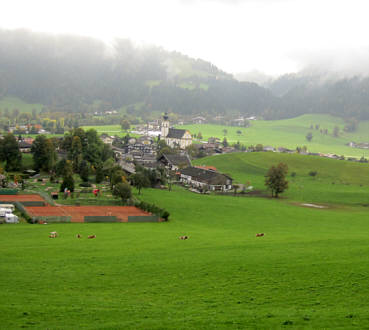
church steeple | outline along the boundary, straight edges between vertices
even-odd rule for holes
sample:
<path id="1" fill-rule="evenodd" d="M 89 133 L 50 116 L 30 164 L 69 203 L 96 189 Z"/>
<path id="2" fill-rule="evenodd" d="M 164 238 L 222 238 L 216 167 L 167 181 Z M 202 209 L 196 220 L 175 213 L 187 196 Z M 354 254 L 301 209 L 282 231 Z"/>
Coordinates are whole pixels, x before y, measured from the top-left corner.
<path id="1" fill-rule="evenodd" d="M 163 119 L 161 127 L 161 137 L 164 138 L 168 135 L 169 131 L 169 120 L 168 113 L 165 113 L 163 117 Z"/>

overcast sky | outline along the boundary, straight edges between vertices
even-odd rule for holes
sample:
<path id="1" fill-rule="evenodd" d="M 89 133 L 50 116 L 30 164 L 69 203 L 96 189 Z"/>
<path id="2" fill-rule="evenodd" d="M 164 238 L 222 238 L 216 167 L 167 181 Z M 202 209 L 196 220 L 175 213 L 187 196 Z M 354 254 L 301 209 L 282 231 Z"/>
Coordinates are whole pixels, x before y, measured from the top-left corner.
<path id="1" fill-rule="evenodd" d="M 129 38 L 136 42 L 155 44 L 169 50 L 176 50 L 193 57 L 210 61 L 225 71 L 232 73 L 246 72 L 256 70 L 273 75 L 297 71 L 307 66 L 323 67 L 328 70 L 353 71 L 358 74 L 362 70 L 369 70 L 367 62 L 369 58 L 369 21 L 368 17 L 369 1 L 357 0 L 120 0 L 2 0 L 0 15 L 0 27 L 12 29 L 17 28 L 28 28 L 34 31 L 75 34 L 93 36 L 109 42 L 115 37 Z"/>

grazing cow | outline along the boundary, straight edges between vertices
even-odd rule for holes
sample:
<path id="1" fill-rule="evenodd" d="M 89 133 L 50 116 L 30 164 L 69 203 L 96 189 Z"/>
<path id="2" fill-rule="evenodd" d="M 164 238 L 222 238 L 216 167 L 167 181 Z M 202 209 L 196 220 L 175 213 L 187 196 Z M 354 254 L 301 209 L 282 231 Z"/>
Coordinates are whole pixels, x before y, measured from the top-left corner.
<path id="1" fill-rule="evenodd" d="M 50 232 L 49 238 L 56 238 L 58 236 L 56 231 L 52 231 L 54 232 Z"/>
<path id="2" fill-rule="evenodd" d="M 260 237 L 264 236 L 264 233 L 258 233 L 257 232 L 256 237 Z"/>
<path id="3" fill-rule="evenodd" d="M 89 234 L 88 239 L 91 239 L 96 238 L 96 235 L 90 235 Z"/>
<path id="4" fill-rule="evenodd" d="M 78 233 L 76 237 L 78 238 L 81 238 L 81 235 L 79 234 Z"/>
<path id="5" fill-rule="evenodd" d="M 179 239 L 184 240 L 186 240 L 190 237 L 186 236 L 180 236 Z"/>

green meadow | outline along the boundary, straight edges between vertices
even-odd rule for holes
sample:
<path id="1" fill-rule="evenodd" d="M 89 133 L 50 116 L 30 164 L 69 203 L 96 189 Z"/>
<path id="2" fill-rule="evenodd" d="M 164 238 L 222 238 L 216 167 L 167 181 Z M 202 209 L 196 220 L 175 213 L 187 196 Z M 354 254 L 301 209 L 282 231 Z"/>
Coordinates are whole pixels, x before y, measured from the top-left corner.
<path id="1" fill-rule="evenodd" d="M 284 160 L 296 175 L 290 183 L 290 189 L 279 199 L 242 196 L 202 195 L 189 192 L 175 185 L 172 191 L 165 190 L 143 189 L 141 198 L 166 208 L 171 214 L 169 223 L 147 223 L 15 225 L 0 225 L 0 247 L 1 251 L 0 274 L 0 324 L 3 329 L 33 328 L 42 329 L 238 329 L 276 329 L 285 328 L 304 329 L 369 328 L 369 244 L 369 212 L 364 202 L 369 193 L 368 165 L 297 155 L 283 155 L 272 153 L 238 153 L 202 159 L 201 162 L 214 165 L 230 174 L 239 182 L 250 181 L 256 188 L 263 189 L 263 178 L 269 165 Z M 313 202 L 328 206 L 324 209 L 303 207 L 301 203 Z M 301 197 L 294 188 L 302 183 L 306 188 Z M 58 239 L 48 239 L 48 233 L 55 230 L 59 233 Z M 316 169 L 319 173 L 314 179 L 306 174 L 311 169 Z M 334 179 L 334 189 L 322 189 Z M 178 240 L 179 235 L 189 235 L 189 240 Z M 90 240 L 85 237 L 95 233 L 96 239 Z M 263 232 L 266 236 L 256 238 L 254 234 Z M 82 235 L 81 239 L 75 238 L 78 233 Z"/>
<path id="2" fill-rule="evenodd" d="M 284 147 L 294 149 L 298 146 L 306 146 L 310 152 L 334 153 L 341 155 L 361 157 L 362 156 L 369 157 L 369 150 L 351 148 L 345 145 L 351 141 L 358 142 L 369 142 L 369 121 L 363 121 L 359 123 L 358 131 L 352 133 L 344 132 L 344 121 L 340 118 L 327 115 L 305 115 L 291 119 L 267 121 L 261 120 L 251 121 L 251 126 L 247 128 L 240 127 L 204 124 L 177 126 L 188 129 L 192 134 L 198 134 L 200 131 L 205 141 L 210 137 L 226 138 L 228 142 L 233 143 L 238 141 L 247 146 L 259 144 L 267 145 L 275 147 Z M 310 124 L 319 124 L 321 129 L 328 129 L 329 135 L 320 134 L 319 130 L 310 129 Z M 335 126 L 340 127 L 340 132 L 339 137 L 334 137 L 332 133 Z M 312 132 L 313 137 L 310 143 L 305 139 L 308 132 Z M 241 130 L 241 135 L 236 132 Z M 225 136 L 224 133 L 225 128 L 227 132 Z"/>
<path id="3" fill-rule="evenodd" d="M 94 126 L 84 126 L 80 127 L 83 128 L 85 130 L 93 129 L 97 131 L 99 135 L 104 133 L 113 136 L 117 136 L 121 137 L 126 135 L 128 133 L 133 136 L 135 135 L 129 133 L 128 131 L 122 130 L 121 125 L 102 125 L 100 126 L 96 125 Z"/>
<path id="4" fill-rule="evenodd" d="M 317 156 L 308 156 L 297 154 L 288 154 L 268 152 L 243 153 L 239 152 L 198 159 L 192 163 L 196 165 L 209 165 L 214 166 L 221 172 L 229 174 L 236 182 L 249 186 L 253 186 L 255 190 L 260 190 L 266 194 L 264 183 L 266 173 L 271 166 L 282 162 L 288 165 L 289 171 L 287 178 L 289 182 L 289 189 L 281 196 L 291 201 L 298 201 L 308 203 L 327 203 L 339 205 L 341 207 L 344 205 L 364 205 L 369 206 L 369 164 L 324 158 Z M 309 172 L 316 172 L 316 176 L 311 176 Z"/>
<path id="5" fill-rule="evenodd" d="M 0 98 L 0 108 L 3 112 L 7 108 L 10 114 L 11 114 L 14 109 L 19 109 L 20 113 L 24 112 L 28 113 L 32 113 L 33 108 L 34 109 L 39 113 L 44 106 L 41 104 L 33 104 L 27 103 L 20 99 L 15 97 L 3 97 L 5 98 Z"/>

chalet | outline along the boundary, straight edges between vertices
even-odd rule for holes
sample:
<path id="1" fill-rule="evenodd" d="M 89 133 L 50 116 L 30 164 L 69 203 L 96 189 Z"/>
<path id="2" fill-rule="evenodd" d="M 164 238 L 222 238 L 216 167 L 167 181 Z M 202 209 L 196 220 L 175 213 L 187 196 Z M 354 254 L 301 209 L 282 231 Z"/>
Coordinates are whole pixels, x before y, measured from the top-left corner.
<path id="1" fill-rule="evenodd" d="M 173 148 L 175 147 L 179 147 L 180 149 L 184 149 L 190 145 L 192 144 L 192 137 L 189 131 L 187 130 L 170 128 L 169 125 L 168 116 L 166 113 L 163 117 L 163 119 L 161 127 L 161 138 L 164 139 L 167 145 Z"/>
<path id="2" fill-rule="evenodd" d="M 214 191 L 226 191 L 232 189 L 232 178 L 227 175 L 220 173 L 216 171 L 199 167 L 187 167 L 187 168 L 180 170 L 180 181 L 186 184 L 188 184 L 198 189 L 206 189 Z"/>
<path id="3" fill-rule="evenodd" d="M 193 117 L 192 120 L 193 124 L 201 124 L 205 122 L 206 118 L 201 116 L 196 116 L 198 117 Z"/>
<path id="4" fill-rule="evenodd" d="M 181 168 L 185 168 L 186 167 L 191 166 L 191 161 L 187 153 L 182 153 L 184 154 L 164 154 L 158 158 L 158 162 L 163 166 L 171 170 L 175 171 Z"/>
<path id="5" fill-rule="evenodd" d="M 112 144 L 114 140 L 114 137 L 110 136 L 106 134 L 102 134 L 101 133 L 100 138 L 103 142 L 105 144 L 113 145 Z"/>
<path id="6" fill-rule="evenodd" d="M 23 140 L 20 140 L 18 143 L 20 152 L 23 153 L 30 153 L 31 151 L 32 144 L 29 143 Z"/>
<path id="7" fill-rule="evenodd" d="M 220 139 L 216 137 L 209 137 L 208 139 L 208 143 L 212 143 L 210 144 L 215 143 L 219 143 L 220 145 Z"/>

